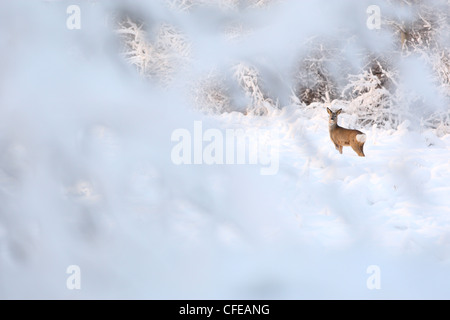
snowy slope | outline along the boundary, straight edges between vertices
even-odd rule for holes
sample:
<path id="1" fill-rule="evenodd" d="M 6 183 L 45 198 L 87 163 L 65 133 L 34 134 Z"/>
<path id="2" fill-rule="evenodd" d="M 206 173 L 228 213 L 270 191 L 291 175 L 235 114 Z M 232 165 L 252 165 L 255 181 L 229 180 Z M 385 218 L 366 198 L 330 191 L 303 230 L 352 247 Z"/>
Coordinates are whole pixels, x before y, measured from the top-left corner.
<path id="1" fill-rule="evenodd" d="M 449 204 L 446 195 L 448 191 L 448 135 L 439 140 L 430 130 L 421 134 L 409 130 L 407 120 L 397 131 L 387 132 L 374 128 L 367 133 L 369 139 L 365 145 L 366 158 L 359 158 L 349 147 L 344 149 L 344 154 L 340 155 L 335 149 L 328 136 L 327 119 L 325 112 L 315 114 L 313 118 L 306 118 L 298 107 L 292 106 L 272 113 L 269 119 L 241 120 L 248 125 L 260 125 L 266 128 L 272 126 L 281 132 L 280 139 L 281 147 L 281 174 L 285 174 L 295 181 L 296 193 L 290 201 L 301 214 L 299 225 L 308 230 L 318 228 L 319 242 L 330 246 L 355 242 L 359 236 L 368 237 L 382 245 L 399 249 L 418 250 L 425 249 L 428 243 L 438 243 L 444 245 L 440 253 L 443 260 L 446 256 L 445 237 L 447 233 Z M 332 222 L 333 226 L 327 231 L 327 224 Z"/>
<path id="2" fill-rule="evenodd" d="M 432 130 L 421 130 L 405 121 L 395 130 L 374 127 L 362 129 L 367 135 L 364 158 L 357 157 L 348 146 L 340 156 L 329 139 L 325 104 L 306 110 L 297 105 L 287 104 L 279 109 L 271 109 L 263 116 L 233 112 L 212 115 L 193 110 L 186 84 L 192 82 L 189 73 L 165 87 L 143 78 L 120 60 L 114 33 L 106 22 L 108 8 L 94 3 L 82 6 L 83 22 L 81 31 L 70 31 L 65 28 L 67 4 L 58 2 L 26 4 L 0 4 L 0 40 L 2 72 L 0 84 L 0 298 L 87 299 L 135 298 L 140 299 L 396 299 L 449 298 L 450 276 L 450 135 L 439 136 Z M 266 137 L 267 144 L 277 145 L 279 171 L 272 175 L 262 175 L 259 164 L 175 165 L 171 159 L 173 131 L 183 128 L 193 133 L 196 121 L 201 121 L 204 129 L 212 128 L 224 133 L 228 129 L 243 129 L 255 140 L 262 133 L 277 133 Z M 227 66 L 229 55 L 239 56 L 237 46 L 225 51 L 222 42 L 189 24 L 190 20 L 182 12 L 180 22 L 193 36 L 197 32 L 193 50 L 201 69 L 216 62 Z M 284 46 L 293 50 L 292 39 L 275 36 L 297 20 L 293 12 L 285 22 L 275 19 L 275 27 L 255 37 L 271 36 L 277 46 L 265 43 L 259 47 L 252 41 L 241 49 L 250 57 L 254 51 L 268 52 L 268 57 L 286 58 Z M 72 265 L 80 266 L 82 288 L 69 290 L 67 268 Z M 380 288 L 371 290 L 367 284 L 372 265 L 380 269 Z M 351 115 L 344 111 L 338 122 L 343 126 L 352 126 Z M 156 16 L 164 15 L 149 4 L 146 8 Z M 307 1 L 309 10 L 321 12 L 321 8 Z M 306 32 L 322 29 L 312 24 Z M 14 14 L 22 16 L 21 24 L 14 19 Z M 210 52 L 218 55 L 203 60 Z M 212 50 L 207 39 L 217 45 Z M 275 67 L 286 68 L 280 61 Z"/>

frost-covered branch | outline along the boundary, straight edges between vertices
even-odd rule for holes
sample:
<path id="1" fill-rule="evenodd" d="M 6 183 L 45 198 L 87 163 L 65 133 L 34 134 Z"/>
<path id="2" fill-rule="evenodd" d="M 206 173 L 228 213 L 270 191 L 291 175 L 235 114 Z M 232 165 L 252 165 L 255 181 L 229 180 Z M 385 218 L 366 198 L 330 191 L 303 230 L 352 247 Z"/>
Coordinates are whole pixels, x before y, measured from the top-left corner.
<path id="1" fill-rule="evenodd" d="M 173 26 L 168 24 L 160 24 L 154 32 L 154 42 L 149 41 L 149 34 L 145 29 L 143 23 L 137 23 L 127 17 L 119 22 L 116 32 L 120 35 L 124 43 L 124 50 L 123 55 L 128 63 L 136 66 L 140 74 L 145 77 L 155 79 L 165 84 L 171 82 L 175 73 L 189 60 L 191 49 L 190 45 L 183 34 Z"/>
<path id="2" fill-rule="evenodd" d="M 207 76 L 199 80 L 195 85 L 193 92 L 193 98 L 196 108 L 204 112 L 209 113 L 214 113 L 219 114 L 224 112 L 228 112 L 232 111 L 231 103 L 231 99 L 229 91 L 224 79 L 215 73 L 212 73 Z"/>
<path id="3" fill-rule="evenodd" d="M 251 105 L 247 106 L 247 111 L 259 115 L 263 115 L 267 114 L 269 110 L 277 106 L 275 102 L 265 94 L 262 85 L 262 81 L 260 77 L 259 73 L 255 67 L 249 66 L 243 63 L 240 63 L 234 67 L 234 75 L 240 86 L 244 91 L 247 97 L 251 99 Z"/>

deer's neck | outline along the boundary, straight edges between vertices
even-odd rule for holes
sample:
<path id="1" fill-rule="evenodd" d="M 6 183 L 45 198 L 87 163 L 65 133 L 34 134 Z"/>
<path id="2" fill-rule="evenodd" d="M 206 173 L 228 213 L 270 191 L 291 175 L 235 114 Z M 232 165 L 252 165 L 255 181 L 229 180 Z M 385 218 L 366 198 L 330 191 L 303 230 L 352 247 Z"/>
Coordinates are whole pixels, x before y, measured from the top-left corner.
<path id="1" fill-rule="evenodd" d="M 329 123 L 329 129 L 330 131 L 334 130 L 339 127 L 337 124 L 338 123 Z"/>

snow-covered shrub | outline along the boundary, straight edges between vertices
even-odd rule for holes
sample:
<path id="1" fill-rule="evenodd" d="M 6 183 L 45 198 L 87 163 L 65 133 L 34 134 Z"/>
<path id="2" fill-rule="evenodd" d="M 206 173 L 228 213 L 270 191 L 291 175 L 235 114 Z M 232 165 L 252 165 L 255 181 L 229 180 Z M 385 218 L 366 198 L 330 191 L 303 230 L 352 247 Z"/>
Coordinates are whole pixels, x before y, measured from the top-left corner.
<path id="1" fill-rule="evenodd" d="M 116 31 L 121 37 L 125 45 L 123 55 L 128 63 L 136 66 L 140 74 L 144 77 L 157 80 L 164 84 L 170 83 L 174 76 L 189 59 L 191 50 L 190 45 L 186 38 L 178 29 L 171 25 L 163 23 L 157 26 L 153 31 L 152 37 L 154 40 L 150 42 L 150 34 L 146 29 L 144 23 L 134 22 L 130 17 L 126 17 L 118 22 L 118 27 Z"/>
<path id="2" fill-rule="evenodd" d="M 435 1 L 409 0 L 411 1 L 396 0 L 397 4 L 400 8 L 409 10 L 409 15 L 406 19 L 401 16 L 388 16 L 385 21 L 387 26 L 390 27 L 393 32 L 397 37 L 401 49 L 405 55 L 422 50 L 428 51 L 429 49 L 433 49 L 440 46 L 439 41 L 439 33 L 448 32 L 449 24 L 448 17 L 449 3 L 446 1 Z M 393 10 L 395 13 L 397 10 Z"/>
<path id="3" fill-rule="evenodd" d="M 450 50 L 442 49 L 440 52 L 436 51 L 430 58 L 433 68 L 437 75 L 438 80 L 441 88 L 446 95 L 450 97 Z"/>
<path id="4" fill-rule="evenodd" d="M 247 107 L 247 113 L 258 115 L 265 115 L 273 108 L 277 107 L 277 103 L 265 93 L 260 75 L 256 68 L 243 63 L 240 63 L 234 67 L 234 75 L 240 86 L 244 91 L 246 96 L 250 100 L 250 104 Z"/>
<path id="5" fill-rule="evenodd" d="M 420 54 L 423 58 L 429 62 L 435 72 L 440 83 L 448 86 L 450 82 L 450 53 L 448 43 L 450 31 L 450 22 L 449 17 L 450 3 L 445 1 L 427 2 L 418 0 L 407 2 L 402 0 L 402 6 L 407 6 L 413 11 L 412 16 L 409 20 L 405 21 L 397 17 L 387 18 L 386 23 L 397 37 L 401 48 L 402 56 L 408 56 L 414 54 Z"/>
<path id="6" fill-rule="evenodd" d="M 311 48 L 306 56 L 301 57 L 295 71 L 294 79 L 295 83 L 294 93 L 302 103 L 308 105 L 315 102 L 329 102 L 339 97 L 339 91 L 337 82 L 334 76 L 329 69 L 329 64 L 333 64 L 336 66 L 339 62 L 339 57 L 338 50 L 330 40 L 325 40 L 320 42 L 309 42 L 304 45 Z"/>
<path id="7" fill-rule="evenodd" d="M 436 86 L 438 93 L 447 101 L 447 105 L 450 105 L 450 53 L 444 49 L 440 50 L 436 49 L 426 51 L 421 56 L 433 71 L 433 81 Z M 435 129 L 437 134 L 441 136 L 446 134 L 450 134 L 450 108 L 448 107 L 445 111 L 438 108 L 432 108 L 421 117 L 421 126 L 425 128 L 430 128 Z"/>
<path id="8" fill-rule="evenodd" d="M 428 116 L 421 119 L 421 126 L 425 128 L 430 128 L 435 129 L 435 131 L 437 136 L 441 137 L 447 134 L 450 134 L 450 108 L 449 110 L 443 111 L 438 111 L 433 113 Z"/>
<path id="9" fill-rule="evenodd" d="M 193 98 L 196 108 L 204 112 L 209 113 L 215 113 L 219 114 L 224 112 L 228 112 L 232 111 L 231 103 L 231 99 L 229 91 L 224 78 L 215 73 L 212 73 L 207 76 L 201 79 L 195 83 L 193 91 Z"/>
<path id="10" fill-rule="evenodd" d="M 433 2 L 413 0 L 408 2 L 404 1 L 400 5 L 409 8 L 412 12 L 412 17 L 406 21 L 399 19 L 388 19 L 387 24 L 393 27 L 393 32 L 398 35 L 398 38 L 401 45 L 401 54 L 403 57 L 418 56 L 426 63 L 433 73 L 433 81 L 440 94 L 450 103 L 450 49 L 448 43 L 450 31 L 450 20 L 448 19 L 450 10 L 450 2 L 446 1 L 437 1 Z M 430 108 L 421 115 L 421 123 L 422 127 L 436 129 L 439 135 L 450 133 L 449 110 L 442 110 Z M 402 100 L 403 104 L 424 104 L 420 97 L 416 97 L 413 92 L 403 93 Z"/>
<path id="11" fill-rule="evenodd" d="M 349 83 L 343 90 L 342 95 L 348 102 L 348 111 L 357 116 L 357 124 L 362 127 L 375 125 L 389 129 L 396 128 L 405 118 L 406 110 L 396 103 L 395 88 L 393 88 L 396 84 L 396 76 L 394 71 L 389 71 L 384 67 L 380 61 L 374 60 L 371 65 L 360 73 L 355 75 L 349 75 Z"/>

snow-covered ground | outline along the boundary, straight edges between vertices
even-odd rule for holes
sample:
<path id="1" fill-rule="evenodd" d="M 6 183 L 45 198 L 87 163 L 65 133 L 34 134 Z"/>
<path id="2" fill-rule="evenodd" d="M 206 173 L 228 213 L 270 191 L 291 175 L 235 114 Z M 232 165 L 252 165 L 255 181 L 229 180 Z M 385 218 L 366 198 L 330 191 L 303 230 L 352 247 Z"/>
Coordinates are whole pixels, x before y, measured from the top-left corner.
<path id="1" fill-rule="evenodd" d="M 373 127 L 366 130 L 365 158 L 359 157 L 347 146 L 341 156 L 330 141 L 325 105 L 305 110 L 297 105 L 288 105 L 259 116 L 237 112 L 209 115 L 193 110 L 183 79 L 165 88 L 142 78 L 123 65 L 111 40 L 114 36 L 104 19 L 103 6 L 93 4 L 82 6 L 84 18 L 81 30 L 66 30 L 66 3 L 28 4 L 22 8 L 18 0 L 15 5 L 4 3 L 0 15 L 1 77 L 0 82 L 0 298 L 5 299 L 26 298 L 99 299 L 122 298 L 157 299 L 450 299 L 450 135 L 437 136 L 432 129 L 419 129 L 406 120 L 395 130 Z M 211 128 L 225 133 L 227 129 L 243 129 L 255 140 L 262 133 L 277 133 L 264 138 L 268 145 L 277 146 L 278 171 L 272 175 L 263 175 L 259 164 L 174 165 L 171 153 L 176 143 L 170 139 L 174 131 L 181 128 L 193 134 L 196 121 L 201 121 L 204 130 Z M 69 289 L 67 267 L 79 266 L 81 289 Z M 352 118 L 345 110 L 338 120 L 342 126 L 351 126 Z M 381 286 L 371 289 L 371 282 L 376 276 Z M 21 23 L 13 17 L 21 13 Z"/>

